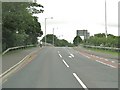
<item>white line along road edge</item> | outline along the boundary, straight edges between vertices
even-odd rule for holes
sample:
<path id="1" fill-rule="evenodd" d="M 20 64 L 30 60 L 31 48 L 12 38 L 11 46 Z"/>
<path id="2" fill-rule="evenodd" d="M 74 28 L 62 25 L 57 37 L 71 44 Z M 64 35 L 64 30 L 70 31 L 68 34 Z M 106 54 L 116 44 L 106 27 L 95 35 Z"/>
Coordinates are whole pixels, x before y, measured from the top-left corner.
<path id="1" fill-rule="evenodd" d="M 66 66 L 66 67 L 70 67 L 69 66 L 65 61 L 66 60 L 62 60 Z"/>
<path id="2" fill-rule="evenodd" d="M 19 62 L 10 68 L 0 75 L 0 78 L 7 73 L 13 69 L 24 61 L 29 55 L 26 56 Z"/>
<path id="3" fill-rule="evenodd" d="M 24 60 L 32 54 L 36 52 L 37 51 L 34 51 L 30 53 L 23 58 L 23 59 L 13 66 L 1 74 L 0 77 L 1 78 L 6 74 L 15 68 L 19 65 L 24 61 L 26 61 Z"/>
<path id="4" fill-rule="evenodd" d="M 88 90 L 87 86 L 84 84 L 76 74 L 77 73 L 73 73 L 74 76 L 78 81 L 82 87 L 86 90 Z"/>
<path id="5" fill-rule="evenodd" d="M 105 65 L 109 66 L 113 68 L 118 68 L 114 66 L 106 63 L 102 62 L 98 60 L 95 60 L 98 62 Z"/>

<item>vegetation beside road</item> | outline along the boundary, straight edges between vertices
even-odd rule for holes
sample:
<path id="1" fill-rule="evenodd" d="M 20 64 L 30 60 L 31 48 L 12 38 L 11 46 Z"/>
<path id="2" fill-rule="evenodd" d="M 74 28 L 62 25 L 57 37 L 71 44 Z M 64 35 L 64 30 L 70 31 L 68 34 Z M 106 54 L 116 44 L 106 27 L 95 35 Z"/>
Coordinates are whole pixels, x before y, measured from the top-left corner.
<path id="1" fill-rule="evenodd" d="M 94 34 L 94 36 L 90 36 L 88 39 L 82 40 L 81 40 L 80 36 L 76 36 L 73 41 L 73 43 L 76 47 L 77 46 L 80 44 L 89 45 L 93 46 L 97 46 L 110 47 L 119 48 L 120 46 L 120 36 L 115 36 L 111 34 L 108 34 L 106 38 L 106 36 L 105 33 L 97 33 L 99 34 Z"/>
<path id="2" fill-rule="evenodd" d="M 120 42 L 119 44 L 120 40 L 120 36 L 115 36 L 111 34 L 108 34 L 107 37 L 107 39 L 105 33 L 97 33 L 99 34 L 95 34 L 95 35 L 90 37 L 90 38 L 83 41 L 83 44 L 87 45 L 98 46 L 108 47 L 112 47 L 119 48 L 120 46 Z"/>
<path id="3" fill-rule="evenodd" d="M 120 52 L 113 51 L 111 50 L 107 50 L 99 49 L 91 48 L 87 48 L 87 50 L 89 50 L 102 53 L 109 54 L 114 56 L 118 56 L 119 53 L 120 55 Z"/>
<path id="4" fill-rule="evenodd" d="M 37 17 L 33 16 L 35 14 L 41 13 L 44 11 L 42 10 L 43 6 L 41 5 L 36 3 L 22 2 L 3 2 L 2 5 L 2 31 L 3 29 L 2 33 L 3 37 L 2 35 L 2 51 L 6 50 L 8 48 L 18 46 L 28 45 L 32 44 L 36 44 L 37 42 L 37 37 L 42 35 L 43 33 L 41 29 L 41 25 L 38 21 Z"/>
<path id="5" fill-rule="evenodd" d="M 51 34 L 47 34 L 46 37 L 46 42 L 53 45 L 54 43 L 54 46 L 61 47 L 66 47 L 64 46 L 72 47 L 73 45 L 73 44 L 68 42 L 67 40 L 63 39 L 58 39 L 56 35 Z M 45 37 L 43 37 L 42 40 L 42 42 L 45 42 Z M 54 41 L 53 43 L 53 39 L 54 37 Z"/>
<path id="6" fill-rule="evenodd" d="M 86 46 L 83 48 L 87 48 L 89 50 L 103 53 L 112 55 L 117 56 L 118 56 L 118 53 L 120 56 L 120 54 L 119 50 L 113 50 L 112 48 L 120 48 L 120 42 L 119 44 L 120 40 L 120 36 L 115 36 L 111 34 L 108 34 L 107 37 L 107 39 L 105 33 L 97 33 L 99 34 L 94 34 L 94 36 L 90 36 L 88 39 L 82 40 L 81 40 L 80 36 L 76 36 L 73 41 L 73 43 L 76 47 L 77 46 L 81 44 L 82 44 L 82 46 Z M 110 48 L 112 49 L 103 48 L 105 47 L 109 47 L 107 48 L 112 47 Z M 102 47 L 100 48 L 96 48 L 98 47 Z M 96 45 L 97 47 L 95 47 Z"/>

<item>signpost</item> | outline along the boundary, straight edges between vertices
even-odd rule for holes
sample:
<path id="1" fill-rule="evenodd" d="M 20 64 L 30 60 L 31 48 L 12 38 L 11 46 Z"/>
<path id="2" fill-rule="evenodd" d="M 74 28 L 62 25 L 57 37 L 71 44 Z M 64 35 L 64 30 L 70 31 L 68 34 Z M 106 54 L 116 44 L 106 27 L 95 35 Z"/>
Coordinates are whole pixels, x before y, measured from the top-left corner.
<path id="1" fill-rule="evenodd" d="M 90 33 L 86 30 L 77 30 L 77 36 L 84 36 L 84 39 L 88 39 L 90 35 Z"/>

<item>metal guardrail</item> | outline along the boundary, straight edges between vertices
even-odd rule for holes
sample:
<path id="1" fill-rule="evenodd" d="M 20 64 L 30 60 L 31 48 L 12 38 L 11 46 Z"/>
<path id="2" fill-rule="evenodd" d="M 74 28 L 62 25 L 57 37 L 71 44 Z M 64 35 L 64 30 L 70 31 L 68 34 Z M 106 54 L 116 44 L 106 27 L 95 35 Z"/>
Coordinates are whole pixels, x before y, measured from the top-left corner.
<path id="1" fill-rule="evenodd" d="M 102 49 L 107 50 L 116 51 L 120 52 L 120 48 L 110 47 L 97 46 L 84 45 L 80 45 L 84 47 L 91 48 Z"/>
<path id="2" fill-rule="evenodd" d="M 27 45 L 25 46 L 21 46 L 13 47 L 9 48 L 2 53 L 2 55 L 3 55 L 8 52 L 12 50 L 20 49 L 28 47 L 33 47 L 35 45 Z"/>

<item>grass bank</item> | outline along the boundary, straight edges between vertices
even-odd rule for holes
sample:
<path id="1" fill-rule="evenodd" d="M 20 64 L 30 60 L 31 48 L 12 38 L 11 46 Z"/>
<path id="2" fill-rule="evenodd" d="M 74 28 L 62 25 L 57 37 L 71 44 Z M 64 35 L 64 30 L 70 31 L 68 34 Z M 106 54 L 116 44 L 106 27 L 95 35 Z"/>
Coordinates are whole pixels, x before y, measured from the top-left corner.
<path id="1" fill-rule="evenodd" d="M 96 49 L 96 48 L 86 48 L 87 50 L 96 51 L 96 52 L 101 52 L 101 53 L 110 54 L 111 55 L 117 56 L 120 55 L 120 52 L 117 52 L 117 51 L 112 51 L 112 50 L 103 50 L 103 49 Z M 85 47 L 84 47 L 85 48 Z"/>

